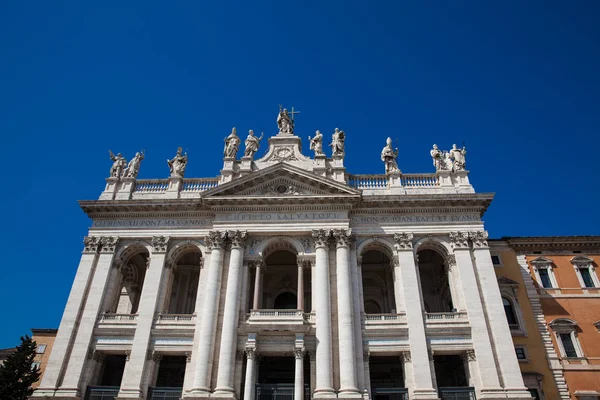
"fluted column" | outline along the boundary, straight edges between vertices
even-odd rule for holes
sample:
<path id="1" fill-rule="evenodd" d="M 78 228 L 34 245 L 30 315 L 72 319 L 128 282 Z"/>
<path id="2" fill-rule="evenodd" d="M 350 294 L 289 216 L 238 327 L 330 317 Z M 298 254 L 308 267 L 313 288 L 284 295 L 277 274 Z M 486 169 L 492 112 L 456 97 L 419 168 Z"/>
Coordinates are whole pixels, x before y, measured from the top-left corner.
<path id="1" fill-rule="evenodd" d="M 350 256 L 351 277 L 353 289 L 352 300 L 353 311 L 354 319 L 353 317 L 355 336 L 355 351 L 356 363 L 357 383 L 358 389 L 363 393 L 363 397 L 366 393 L 365 374 L 363 355 L 362 322 L 362 313 L 361 304 L 363 296 L 362 295 L 362 280 L 360 271 L 358 265 L 358 260 L 356 246 L 356 240 L 351 241 Z"/>
<path id="2" fill-rule="evenodd" d="M 433 386 L 432 373 L 430 366 L 428 348 L 425 331 L 424 317 L 418 271 L 413 250 L 413 233 L 396 233 L 394 237 L 397 252 L 404 297 L 404 302 L 409 332 L 409 339 L 412 367 L 412 379 L 406 379 L 414 384 L 414 388 L 409 388 L 412 399 L 438 399 L 437 393 Z"/>
<path id="3" fill-rule="evenodd" d="M 314 298 L 316 317 L 316 363 L 317 377 L 316 388 L 314 394 L 314 398 L 335 397 L 335 393 L 333 388 L 332 365 L 332 340 L 329 266 L 329 246 L 331 231 L 321 229 L 312 231 L 312 236 L 315 241 L 316 266 L 315 267 L 315 289 Z"/>
<path id="4" fill-rule="evenodd" d="M 361 397 L 357 387 L 356 365 L 355 330 L 353 319 L 352 286 L 349 253 L 350 244 L 352 237 L 351 229 L 334 229 L 333 234 L 336 244 L 337 299 L 338 311 L 339 362 L 340 382 L 340 389 L 338 397 Z"/>
<path id="5" fill-rule="evenodd" d="M 77 326 L 76 321 L 83 311 L 84 304 L 83 300 L 86 294 L 90 289 L 98 258 L 98 250 L 101 245 L 101 237 L 86 236 L 83 241 L 84 243 L 84 248 L 72 287 L 68 298 L 53 347 L 56 350 L 51 353 L 41 384 L 32 397 L 35 397 L 53 394 L 55 389 L 59 386 L 69 358 L 71 344 L 77 333 Z"/>
<path id="6" fill-rule="evenodd" d="M 481 398 L 485 398 L 489 395 L 492 398 L 501 394 L 499 375 L 497 368 L 484 312 L 478 283 L 471 257 L 468 232 L 450 232 L 450 239 L 453 250 L 454 257 L 449 257 L 448 261 L 451 268 L 456 264 L 460 279 L 467 312 L 472 334 L 472 340 L 479 369 L 481 382 L 475 387 L 481 391 Z M 514 353 L 514 348 L 510 351 Z"/>
<path id="7" fill-rule="evenodd" d="M 295 363 L 295 370 L 294 393 L 294 400 L 304 400 L 304 357 L 305 351 L 302 347 L 302 349 L 294 349 Z"/>
<path id="8" fill-rule="evenodd" d="M 246 370 L 244 388 L 244 400 L 255 400 L 255 392 L 256 370 L 257 358 L 258 356 L 255 349 L 246 347 L 245 351 L 246 355 Z"/>
<path id="9" fill-rule="evenodd" d="M 235 230 L 237 231 L 228 231 L 228 237 L 231 242 L 231 251 L 228 274 L 221 338 L 219 356 L 219 363 L 217 377 L 217 386 L 214 393 L 214 397 L 221 397 L 234 398 L 235 394 L 233 386 L 234 380 L 234 370 L 237 339 L 237 328 L 239 316 L 239 306 L 241 294 L 241 286 L 242 270 L 245 242 L 248 234 L 244 231 Z"/>
<path id="10" fill-rule="evenodd" d="M 210 261 L 208 266 L 207 271 L 199 337 L 196 360 L 194 385 L 188 397 L 208 397 L 211 391 L 210 384 L 217 320 L 217 316 L 222 275 L 222 266 L 223 262 L 226 233 L 218 231 L 210 231 L 206 239 L 206 245 L 211 251 Z"/>
<path id="11" fill-rule="evenodd" d="M 255 281 L 254 285 L 253 304 L 253 309 L 260 309 L 262 306 L 262 268 L 264 267 L 264 263 L 262 261 L 258 261 L 253 264 L 255 267 Z"/>
<path id="12" fill-rule="evenodd" d="M 300 310 L 304 310 L 304 260 L 298 260 L 297 262 L 298 272 L 298 276 L 297 297 L 297 309 Z"/>
<path id="13" fill-rule="evenodd" d="M 169 237 L 155 236 L 152 240 L 153 249 L 145 276 L 139 303 L 137 324 L 129 358 L 124 370 L 122 382 L 118 397 L 122 399 L 127 398 L 140 399 L 145 397 L 144 392 L 148 389 L 143 384 L 144 374 L 149 372 L 148 364 L 153 361 L 147 361 L 147 353 L 150 341 L 151 331 L 157 309 L 160 288 L 165 272 L 165 261 Z"/>
<path id="14" fill-rule="evenodd" d="M 509 398 L 515 398 L 526 395 L 525 387 L 516 355 L 514 351 L 514 345 L 507 321 L 497 280 L 488 244 L 488 231 L 476 231 L 469 233 L 473 248 L 473 256 L 484 302 L 484 307 L 490 327 L 491 336 L 498 360 L 498 364 L 504 385 L 507 390 Z"/>

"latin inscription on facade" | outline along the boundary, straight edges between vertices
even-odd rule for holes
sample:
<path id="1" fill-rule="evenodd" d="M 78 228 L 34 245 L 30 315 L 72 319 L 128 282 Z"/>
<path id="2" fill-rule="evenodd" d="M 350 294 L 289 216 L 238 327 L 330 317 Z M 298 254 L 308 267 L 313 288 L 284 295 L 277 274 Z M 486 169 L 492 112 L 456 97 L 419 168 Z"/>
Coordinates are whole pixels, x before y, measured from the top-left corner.
<path id="1" fill-rule="evenodd" d="M 180 228 L 185 228 L 204 227 L 212 225 L 212 221 L 208 219 L 190 218 L 180 218 L 178 219 L 130 219 L 108 220 L 94 220 L 92 224 L 92 228 L 159 228 L 163 227 Z"/>
<path id="2" fill-rule="evenodd" d="M 393 224 L 397 225 L 416 224 L 433 224 L 446 223 L 469 222 L 480 221 L 479 213 L 471 213 L 470 214 L 450 215 L 421 215 L 417 214 L 405 215 L 355 215 L 350 217 L 352 225 L 375 224 Z"/>
<path id="3" fill-rule="evenodd" d="M 327 211 L 322 212 L 316 211 L 302 211 L 300 212 L 276 213 L 251 213 L 229 214 L 217 215 L 216 220 L 221 222 L 225 221 L 230 222 L 234 221 L 238 222 L 253 221 L 264 221 L 279 222 L 292 221 L 315 220 L 328 220 L 347 219 L 347 213 L 343 212 Z"/>

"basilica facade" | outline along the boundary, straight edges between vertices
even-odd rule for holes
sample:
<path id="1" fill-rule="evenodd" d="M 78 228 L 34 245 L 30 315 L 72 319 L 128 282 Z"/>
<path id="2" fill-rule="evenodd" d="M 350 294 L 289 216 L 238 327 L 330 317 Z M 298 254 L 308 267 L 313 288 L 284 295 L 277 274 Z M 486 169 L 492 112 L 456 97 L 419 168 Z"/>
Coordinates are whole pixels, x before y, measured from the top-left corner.
<path id="1" fill-rule="evenodd" d="M 467 177 L 465 149 L 440 150 L 434 145 L 432 174 L 403 174 L 396 162 L 397 153 L 389 139 L 381 154 L 383 175 L 352 175 L 344 167 L 346 133 L 338 129 L 332 135 L 330 157 L 323 150 L 324 135 L 318 131 L 310 140 L 311 158 L 302 152 L 301 140 L 294 130 L 293 114 L 280 109 L 277 134 L 269 138 L 263 157 L 255 157 L 263 138 L 249 132 L 242 157 L 237 158 L 242 142 L 234 128 L 226 140 L 223 169 L 217 178 L 185 178 L 187 155 L 180 150 L 168 163 L 169 179 L 141 180 L 136 178 L 145 154 L 139 152 L 128 164 L 121 154 L 111 156 L 113 163 L 105 188 L 98 199 L 79 203 L 92 222 L 44 377 L 33 397 L 51 399 L 268 399 L 357 398 L 374 399 L 531 399 L 522 377 L 493 264 L 482 218 L 494 195 L 476 192 Z"/>

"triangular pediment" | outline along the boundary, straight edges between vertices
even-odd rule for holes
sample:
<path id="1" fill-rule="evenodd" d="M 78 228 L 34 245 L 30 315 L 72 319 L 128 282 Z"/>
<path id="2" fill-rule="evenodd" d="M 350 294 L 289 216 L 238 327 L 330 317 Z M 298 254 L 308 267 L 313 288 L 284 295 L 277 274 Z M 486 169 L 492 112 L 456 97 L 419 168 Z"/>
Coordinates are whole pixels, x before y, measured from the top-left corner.
<path id="1" fill-rule="evenodd" d="M 322 198 L 360 198 L 360 192 L 344 183 L 327 178 L 286 163 L 281 162 L 232 181 L 203 192 L 202 198 L 206 200 L 216 199 L 237 198 L 251 199 L 256 198 L 264 199 L 271 198 L 275 199 L 317 197 Z"/>
<path id="2" fill-rule="evenodd" d="M 505 277 L 502 277 L 502 276 L 497 278 L 498 284 L 501 285 L 518 286 L 519 284 L 519 283 L 515 281 Z"/>

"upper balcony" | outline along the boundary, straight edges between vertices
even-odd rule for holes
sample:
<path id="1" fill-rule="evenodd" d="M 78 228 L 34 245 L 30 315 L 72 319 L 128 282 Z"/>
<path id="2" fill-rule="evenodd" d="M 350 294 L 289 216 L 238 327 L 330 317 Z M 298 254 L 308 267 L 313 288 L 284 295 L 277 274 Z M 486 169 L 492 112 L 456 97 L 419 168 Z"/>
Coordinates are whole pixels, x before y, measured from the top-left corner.
<path id="1" fill-rule="evenodd" d="M 425 326 L 427 333 L 438 335 L 454 335 L 458 334 L 460 335 L 470 333 L 470 327 L 467 311 L 459 311 L 457 312 L 425 313 Z"/>

